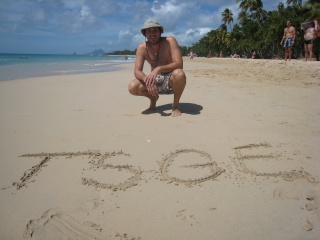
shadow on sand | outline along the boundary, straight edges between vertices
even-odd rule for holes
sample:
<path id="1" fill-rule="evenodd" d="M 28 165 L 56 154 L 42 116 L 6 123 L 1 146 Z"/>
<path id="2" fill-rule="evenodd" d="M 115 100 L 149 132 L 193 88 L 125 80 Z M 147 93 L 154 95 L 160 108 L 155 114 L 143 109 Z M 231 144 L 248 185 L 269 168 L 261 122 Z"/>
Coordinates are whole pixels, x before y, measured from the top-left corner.
<path id="1" fill-rule="evenodd" d="M 200 113 L 203 108 L 202 106 L 197 104 L 191 103 L 180 103 L 179 106 L 180 109 L 183 115 L 184 114 L 196 115 L 200 114 Z M 148 109 L 143 111 L 143 112 L 141 113 L 146 115 L 158 113 L 162 116 L 171 116 L 172 104 L 166 104 L 164 105 L 156 106 L 158 107 L 154 110 L 150 110 Z M 170 111 L 169 113 L 165 113 L 165 111 Z"/>

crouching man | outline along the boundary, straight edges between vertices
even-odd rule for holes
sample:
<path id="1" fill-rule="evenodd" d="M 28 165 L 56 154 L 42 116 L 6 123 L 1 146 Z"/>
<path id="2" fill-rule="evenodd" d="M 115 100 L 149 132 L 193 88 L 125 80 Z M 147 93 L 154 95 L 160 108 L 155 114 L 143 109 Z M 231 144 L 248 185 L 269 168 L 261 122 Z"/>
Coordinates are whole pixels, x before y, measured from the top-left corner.
<path id="1" fill-rule="evenodd" d="M 134 70 L 135 79 L 131 81 L 128 87 L 129 92 L 133 95 L 140 96 L 144 96 L 150 99 L 150 105 L 149 110 L 156 110 L 156 103 L 159 97 L 159 94 L 173 94 L 173 100 L 171 117 L 181 116 L 181 111 L 179 108 L 179 102 L 186 84 L 186 76 L 183 70 L 183 62 L 180 50 L 177 41 L 173 36 L 163 37 L 161 35 L 164 31 L 163 26 L 155 20 L 149 20 L 144 23 L 141 33 L 146 37 L 146 41 L 139 45 L 136 52 L 136 60 Z M 143 73 L 143 67 L 146 60 L 151 66 L 151 73 L 147 74 Z"/>

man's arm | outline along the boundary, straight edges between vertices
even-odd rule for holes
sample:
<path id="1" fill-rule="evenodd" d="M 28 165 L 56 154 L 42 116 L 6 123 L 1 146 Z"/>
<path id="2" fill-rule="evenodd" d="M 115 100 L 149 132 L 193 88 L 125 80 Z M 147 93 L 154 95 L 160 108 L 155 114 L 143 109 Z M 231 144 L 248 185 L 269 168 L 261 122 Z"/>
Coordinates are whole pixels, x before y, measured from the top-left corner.
<path id="1" fill-rule="evenodd" d="M 134 70 L 134 74 L 136 78 L 137 79 L 144 82 L 146 77 L 146 76 L 143 71 L 144 61 L 145 61 L 143 51 L 144 51 L 143 46 L 143 44 L 141 44 L 137 49 L 136 54 L 136 58 Z"/>
<path id="2" fill-rule="evenodd" d="M 313 29 L 313 38 L 315 39 L 317 36 L 317 31 L 314 27 Z"/>
<path id="3" fill-rule="evenodd" d="M 134 69 L 134 74 L 136 78 L 137 79 L 141 82 L 144 83 L 150 95 L 155 96 L 156 96 L 158 92 L 157 87 L 156 87 L 154 82 L 154 78 L 150 78 L 150 74 L 148 75 L 147 75 L 143 72 L 143 68 L 145 60 L 144 53 L 146 51 L 145 47 L 147 46 L 143 43 L 141 44 L 140 44 L 138 48 L 137 47 L 135 66 Z"/>

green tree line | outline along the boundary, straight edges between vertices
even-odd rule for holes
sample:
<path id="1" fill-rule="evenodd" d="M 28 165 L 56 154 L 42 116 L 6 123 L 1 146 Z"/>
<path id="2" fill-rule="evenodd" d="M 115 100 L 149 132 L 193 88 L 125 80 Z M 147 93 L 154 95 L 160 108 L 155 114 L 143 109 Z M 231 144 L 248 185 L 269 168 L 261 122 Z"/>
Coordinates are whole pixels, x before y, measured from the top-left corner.
<path id="1" fill-rule="evenodd" d="M 304 51 L 304 44 L 303 33 L 300 29 L 301 23 L 311 21 L 320 17 L 320 0 L 309 0 L 304 3 L 300 0 L 287 0 L 286 5 L 280 2 L 277 7 L 277 10 L 269 11 L 264 11 L 262 0 L 235 0 L 238 4 L 241 11 L 237 18 L 237 23 L 233 25 L 234 19 L 232 11 L 227 8 L 222 12 L 221 25 L 219 28 L 210 31 L 196 43 L 189 47 L 181 46 L 180 49 L 184 56 L 188 55 L 191 50 L 199 56 L 206 56 L 210 50 L 213 56 L 219 56 L 221 52 L 224 57 L 235 53 L 241 56 L 246 56 L 251 57 L 252 52 L 255 51 L 258 58 L 270 59 L 273 58 L 284 58 L 284 48 L 280 44 L 286 25 L 287 20 L 290 20 L 292 24 L 296 29 L 297 33 L 297 38 L 293 50 L 293 58 L 299 58 L 303 57 Z M 319 38 L 314 46 L 314 50 L 317 60 L 319 60 Z"/>
<path id="2" fill-rule="evenodd" d="M 109 52 L 104 55 L 134 55 L 136 54 L 136 50 L 132 51 L 133 50 L 116 50 L 118 51 Z"/>

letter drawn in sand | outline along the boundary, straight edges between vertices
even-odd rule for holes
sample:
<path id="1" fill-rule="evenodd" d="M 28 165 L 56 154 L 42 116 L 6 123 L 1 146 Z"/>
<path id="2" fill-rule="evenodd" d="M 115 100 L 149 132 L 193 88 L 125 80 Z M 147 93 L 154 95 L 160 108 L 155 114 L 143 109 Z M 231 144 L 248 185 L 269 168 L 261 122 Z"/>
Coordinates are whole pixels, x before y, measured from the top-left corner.
<path id="1" fill-rule="evenodd" d="M 87 151 L 85 152 L 71 152 L 51 153 L 45 153 L 29 154 L 25 154 L 19 157 L 27 157 L 40 158 L 42 159 L 39 164 L 36 165 L 32 167 L 28 170 L 24 172 L 24 174 L 20 179 L 20 181 L 12 183 L 14 187 L 15 185 L 17 189 L 18 190 L 26 185 L 45 165 L 54 157 L 63 157 L 70 158 L 80 156 L 86 156 L 90 157 L 95 156 L 100 156 L 101 154 L 97 151 Z"/>
<path id="2" fill-rule="evenodd" d="M 161 165 L 161 173 L 165 181 L 185 184 L 185 185 L 189 186 L 203 182 L 213 179 L 214 179 L 220 175 L 224 170 L 218 167 L 216 163 L 214 162 L 209 154 L 202 151 L 191 149 L 181 149 L 183 150 L 178 150 L 172 153 L 165 157 Z M 210 174 L 206 175 L 207 176 L 192 179 L 188 178 L 189 179 L 184 179 L 180 177 L 178 177 L 170 176 L 169 171 L 170 166 L 174 162 L 176 157 L 182 154 L 191 154 L 189 153 L 194 153 L 198 155 L 207 161 L 207 163 L 195 164 L 185 165 L 180 167 L 189 168 L 209 168 Z"/>
<path id="3" fill-rule="evenodd" d="M 17 189 L 23 188 L 21 187 L 26 186 L 27 181 L 31 179 L 36 173 L 40 171 L 40 170 L 51 158 L 47 156 L 45 156 L 38 165 L 33 166 L 32 168 L 24 172 L 24 175 L 21 177 L 19 182 L 14 182 L 13 185 L 14 187 L 15 185 Z M 27 155 L 22 155 L 22 157 L 26 156 Z"/>
<path id="4" fill-rule="evenodd" d="M 318 181 L 313 177 L 306 171 L 302 169 L 298 170 L 285 171 L 271 172 L 260 172 L 253 169 L 249 169 L 247 166 L 246 161 L 261 160 L 282 160 L 283 156 L 281 155 L 275 155 L 267 151 L 267 149 L 273 147 L 268 143 L 262 143 L 258 144 L 251 144 L 234 148 L 236 156 L 234 163 L 239 171 L 257 176 L 272 177 L 280 177 L 285 180 L 290 181 L 297 179 L 307 179 L 311 184 Z M 249 155 L 242 153 L 249 150 L 253 153 Z M 266 151 L 269 153 L 267 154 L 262 154 Z"/>
<path id="5" fill-rule="evenodd" d="M 47 165 L 50 160 L 55 157 L 62 157 L 69 158 L 82 156 L 86 156 L 94 159 L 90 163 L 95 167 L 110 168 L 120 170 L 124 169 L 132 173 L 134 176 L 127 181 L 116 185 L 100 183 L 92 179 L 82 178 L 82 183 L 84 184 L 91 185 L 102 188 L 117 189 L 121 189 L 123 190 L 136 184 L 136 182 L 140 180 L 141 171 L 136 169 L 131 166 L 127 165 L 117 166 L 110 164 L 105 164 L 104 161 L 105 159 L 119 155 L 128 156 L 130 154 L 126 154 L 121 151 L 119 152 L 106 153 L 102 154 L 98 151 L 87 151 L 83 152 L 70 152 L 52 153 L 48 153 L 26 154 L 19 157 L 26 157 L 41 158 L 40 163 L 32 167 L 29 170 L 25 171 L 23 175 L 18 182 L 14 182 L 13 184 L 18 190 L 23 187 L 27 185 L 40 171 L 43 167 Z M 96 159 L 98 159 L 96 164 L 95 161 Z"/>
<path id="6" fill-rule="evenodd" d="M 97 187 L 97 188 L 110 189 L 114 191 L 121 190 L 126 190 L 126 189 L 131 187 L 137 185 L 137 182 L 141 180 L 141 170 L 128 165 L 118 165 L 108 164 L 104 162 L 108 158 L 119 155 L 130 156 L 129 154 L 126 154 L 122 152 L 115 153 L 114 151 L 114 153 L 101 155 L 101 156 L 97 161 L 93 159 L 90 163 L 93 169 L 101 168 L 104 169 L 108 168 L 120 171 L 125 170 L 132 174 L 133 176 L 125 181 L 121 183 L 117 184 L 114 184 L 102 183 L 98 181 L 91 178 L 82 178 L 82 184 Z"/>

